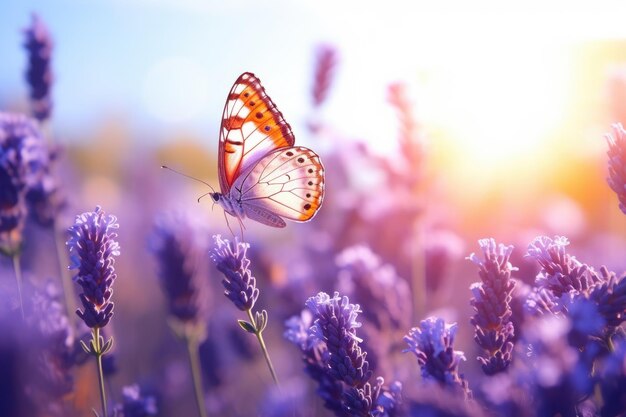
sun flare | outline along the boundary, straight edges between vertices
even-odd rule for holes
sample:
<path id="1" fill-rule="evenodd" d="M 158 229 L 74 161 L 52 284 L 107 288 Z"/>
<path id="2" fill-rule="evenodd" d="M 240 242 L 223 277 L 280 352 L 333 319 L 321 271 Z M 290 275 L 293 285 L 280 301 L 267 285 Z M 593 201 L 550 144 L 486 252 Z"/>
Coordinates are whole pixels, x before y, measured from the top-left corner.
<path id="1" fill-rule="evenodd" d="M 446 136 L 451 138 L 469 163 L 490 167 L 510 164 L 512 158 L 518 159 L 531 156 L 541 148 L 552 130 L 559 126 L 567 101 L 567 73 L 562 51 L 556 48 L 542 48 L 538 50 L 527 45 L 523 48 L 503 45 L 495 53 L 493 43 L 482 49 L 474 49 L 471 54 L 450 56 L 431 69 L 424 88 L 426 99 L 433 108 L 429 111 L 432 124 L 443 126 Z"/>

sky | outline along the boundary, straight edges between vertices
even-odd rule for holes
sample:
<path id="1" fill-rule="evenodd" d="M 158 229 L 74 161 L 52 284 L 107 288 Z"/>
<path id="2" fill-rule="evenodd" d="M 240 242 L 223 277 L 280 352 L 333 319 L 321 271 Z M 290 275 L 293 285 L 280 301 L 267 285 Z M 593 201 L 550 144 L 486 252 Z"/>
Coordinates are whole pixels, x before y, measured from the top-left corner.
<path id="1" fill-rule="evenodd" d="M 325 117 L 346 132 L 384 149 L 391 133 L 396 131 L 396 118 L 386 102 L 386 88 L 391 82 L 402 81 L 410 87 L 421 119 L 436 126 L 445 124 L 454 136 L 466 137 L 468 149 L 495 146 L 501 131 L 512 125 L 527 125 L 529 130 L 521 132 L 524 138 L 541 136 L 541 132 L 558 121 L 566 98 L 568 56 L 562 52 L 572 43 L 626 38 L 625 10 L 620 1 L 593 2 L 593 6 L 577 6 L 577 2 L 552 2 L 528 1 L 512 7 L 493 1 L 402 2 L 322 1 L 102 0 L 1 0 L 0 5 L 0 103 L 14 103 L 27 95 L 23 81 L 24 61 L 21 29 L 28 25 L 30 12 L 37 12 L 47 23 L 55 38 L 54 68 L 55 126 L 75 135 L 109 118 L 122 118 L 136 132 L 157 142 L 166 139 L 171 132 L 185 131 L 214 140 L 226 95 L 235 78 L 244 71 L 255 72 L 296 132 L 302 131 L 309 106 L 314 47 L 327 42 L 338 48 L 341 59 L 334 89 L 325 110 Z"/>

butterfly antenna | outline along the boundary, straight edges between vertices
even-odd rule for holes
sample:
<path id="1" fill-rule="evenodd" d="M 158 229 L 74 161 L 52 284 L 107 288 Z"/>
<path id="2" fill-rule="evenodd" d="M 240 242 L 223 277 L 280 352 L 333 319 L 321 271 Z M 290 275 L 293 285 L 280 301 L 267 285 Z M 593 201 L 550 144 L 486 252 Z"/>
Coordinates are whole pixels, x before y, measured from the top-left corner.
<path id="1" fill-rule="evenodd" d="M 214 194 L 215 190 L 209 183 L 202 180 L 183 173 L 167 166 L 162 164 L 161 168 L 169 170 L 177 174 L 188 178 L 202 183 L 206 185 L 211 189 Z M 210 193 L 207 193 L 199 198 L 198 200 L 203 197 Z"/>
<path id="2" fill-rule="evenodd" d="M 197 198 L 198 204 L 202 198 L 212 193 L 209 192 L 207 193 L 206 193 Z"/>

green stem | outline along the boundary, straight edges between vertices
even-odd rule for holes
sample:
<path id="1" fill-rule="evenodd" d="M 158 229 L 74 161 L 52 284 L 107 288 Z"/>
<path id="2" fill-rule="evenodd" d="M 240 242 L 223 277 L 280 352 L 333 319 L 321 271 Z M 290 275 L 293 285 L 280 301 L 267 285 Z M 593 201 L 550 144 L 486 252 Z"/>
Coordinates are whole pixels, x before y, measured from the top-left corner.
<path id="1" fill-rule="evenodd" d="M 615 347 L 610 334 L 607 337 L 607 346 L 609 350 L 611 353 L 615 352 Z"/>
<path id="2" fill-rule="evenodd" d="M 195 397 L 198 410 L 200 417 L 207 417 L 206 408 L 204 401 L 202 382 L 200 371 L 200 364 L 198 350 L 198 343 L 196 338 L 191 335 L 185 335 L 185 341 L 188 352 L 189 363 L 192 375 Z"/>
<path id="3" fill-rule="evenodd" d="M 101 340 L 100 335 L 100 329 L 96 326 L 92 331 L 92 335 L 95 347 L 98 371 L 99 385 L 102 409 L 104 417 L 108 417 L 106 399 L 104 380 L 103 370 L 102 365 L 102 347 L 100 343 Z"/>
<path id="4" fill-rule="evenodd" d="M 70 326 L 73 331 L 75 330 L 75 317 L 76 305 L 74 299 L 74 295 L 71 277 L 67 268 L 69 261 L 65 249 L 65 245 L 63 241 L 61 232 L 58 226 L 56 219 L 53 223 L 53 231 L 55 246 L 61 279 L 64 296 L 65 305 Z"/>
<path id="5" fill-rule="evenodd" d="M 413 322 L 417 324 L 422 317 L 424 312 L 428 310 L 426 294 L 425 260 L 423 245 L 423 240 L 424 238 L 420 220 L 417 220 L 414 235 L 411 265 L 411 287 L 413 298 Z"/>
<path id="6" fill-rule="evenodd" d="M 22 276 L 20 264 L 19 254 L 15 253 L 12 257 L 14 270 L 15 274 L 18 292 L 20 304 L 20 307 L 22 319 L 26 318 L 25 317 L 23 306 L 22 289 Z"/>
<path id="7" fill-rule="evenodd" d="M 71 329 L 75 332 L 75 317 L 76 305 L 71 276 L 67 267 L 69 262 L 65 248 L 65 243 L 63 237 L 64 230 L 59 227 L 58 218 L 53 220 L 53 235 L 57 257 L 64 296 L 65 306 L 67 311 L 67 315 Z M 41 128 L 50 145 L 54 145 L 55 142 L 50 119 L 47 119 L 42 123 Z M 56 168 L 56 164 L 52 167 Z"/>
<path id="8" fill-rule="evenodd" d="M 262 336 L 262 332 L 257 330 L 255 334 L 258 340 L 264 356 L 266 362 L 270 371 L 272 377 L 277 387 L 281 387 L 280 386 L 275 370 L 273 366 L 266 346 L 264 340 Z M 246 310 L 251 323 L 257 328 L 256 323 L 253 317 L 252 309 Z"/>

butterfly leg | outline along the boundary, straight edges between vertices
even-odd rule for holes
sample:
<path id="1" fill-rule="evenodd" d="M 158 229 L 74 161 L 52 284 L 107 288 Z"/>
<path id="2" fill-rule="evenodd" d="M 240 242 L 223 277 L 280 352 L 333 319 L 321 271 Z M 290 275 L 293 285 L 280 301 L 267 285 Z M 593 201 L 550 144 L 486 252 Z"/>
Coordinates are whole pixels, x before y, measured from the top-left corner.
<path id="1" fill-rule="evenodd" d="M 223 211 L 227 226 L 229 229 L 233 237 L 235 237 L 235 235 L 230 225 L 226 211 Z"/>
<path id="2" fill-rule="evenodd" d="M 244 242 L 244 234 L 245 226 L 241 218 L 237 218 L 239 222 L 240 229 L 241 235 L 241 242 Z"/>

